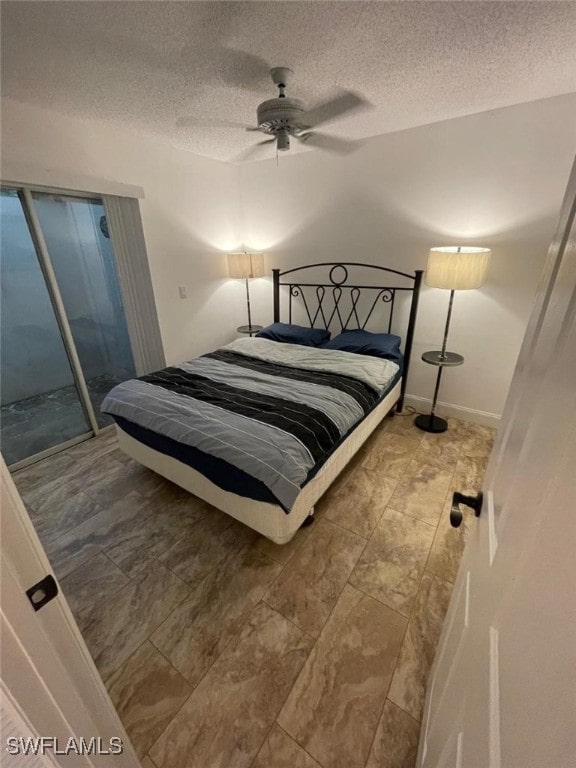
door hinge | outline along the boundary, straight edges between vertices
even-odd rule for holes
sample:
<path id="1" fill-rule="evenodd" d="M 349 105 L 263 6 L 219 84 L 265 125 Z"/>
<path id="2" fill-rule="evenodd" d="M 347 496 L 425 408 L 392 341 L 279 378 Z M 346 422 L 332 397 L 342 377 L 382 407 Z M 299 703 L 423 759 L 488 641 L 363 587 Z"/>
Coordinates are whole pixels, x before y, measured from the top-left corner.
<path id="1" fill-rule="evenodd" d="M 46 577 L 27 590 L 26 589 L 26 594 L 36 612 L 58 595 L 58 586 L 56 581 L 52 575 L 47 575 Z"/>
<path id="2" fill-rule="evenodd" d="M 463 518 L 459 505 L 463 504 L 473 509 L 477 518 L 480 515 L 483 502 L 483 493 L 479 492 L 476 496 L 470 496 L 463 494 L 460 492 L 454 492 L 452 499 L 452 502 L 450 514 L 450 522 L 452 526 L 457 528 L 461 525 Z"/>

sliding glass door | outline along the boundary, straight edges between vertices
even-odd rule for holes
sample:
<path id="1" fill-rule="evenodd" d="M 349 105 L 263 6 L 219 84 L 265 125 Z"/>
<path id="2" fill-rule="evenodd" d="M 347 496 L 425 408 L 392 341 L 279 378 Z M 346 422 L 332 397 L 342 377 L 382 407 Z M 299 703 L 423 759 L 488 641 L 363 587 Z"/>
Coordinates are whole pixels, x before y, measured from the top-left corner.
<path id="1" fill-rule="evenodd" d="M 9 465 L 81 436 L 90 434 L 90 425 L 77 389 L 73 372 L 50 296 L 26 220 L 21 200 L 16 190 L 1 189 L 0 202 L 0 284 L 1 288 L 0 321 L 1 362 L 0 369 L 1 400 L 0 417 L 2 454 Z"/>
<path id="2" fill-rule="evenodd" d="M 134 362 L 105 209 L 101 199 L 25 189 L 1 189 L 1 366 L 0 415 L 1 449 L 8 466 L 39 457 L 81 439 L 86 439 L 111 423 L 111 419 L 100 412 L 100 405 L 107 392 L 118 383 L 136 375 Z"/>
<path id="3" fill-rule="evenodd" d="M 112 248 L 103 203 L 99 200 L 35 192 L 32 196 L 47 249 L 54 271 L 96 418 L 100 427 L 113 423 L 110 417 L 100 413 L 100 403 L 113 386 L 136 375 Z"/>

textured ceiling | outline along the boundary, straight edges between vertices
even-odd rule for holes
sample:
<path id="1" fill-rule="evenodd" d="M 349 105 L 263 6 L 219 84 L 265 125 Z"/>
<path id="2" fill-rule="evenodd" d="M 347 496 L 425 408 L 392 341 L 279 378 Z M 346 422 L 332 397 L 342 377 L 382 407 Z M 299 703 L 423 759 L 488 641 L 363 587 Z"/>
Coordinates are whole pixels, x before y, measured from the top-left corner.
<path id="1" fill-rule="evenodd" d="M 325 127 L 335 136 L 357 139 L 576 90 L 576 2 L 128 2 L 5 2 L 1 3 L 2 27 L 2 95 L 78 117 L 108 122 L 161 138 L 198 154 L 222 160 L 234 160 L 260 136 L 244 132 L 242 125 L 254 125 L 256 104 L 277 94 L 266 67 L 289 66 L 296 72 L 289 92 L 311 104 L 333 95 L 338 87 L 361 92 L 374 107 Z M 268 145 L 258 157 L 272 156 L 274 150 Z"/>

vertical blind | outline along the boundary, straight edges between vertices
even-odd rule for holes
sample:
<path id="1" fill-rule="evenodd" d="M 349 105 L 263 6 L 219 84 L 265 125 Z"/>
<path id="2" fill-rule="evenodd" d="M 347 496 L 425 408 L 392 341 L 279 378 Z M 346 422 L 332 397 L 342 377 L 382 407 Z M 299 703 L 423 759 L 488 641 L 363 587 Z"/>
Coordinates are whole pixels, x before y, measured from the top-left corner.
<path id="1" fill-rule="evenodd" d="M 134 362 L 139 376 L 165 367 L 165 359 L 153 291 L 138 200 L 133 198 L 105 195 L 103 198 L 116 260 L 119 280 L 122 293 L 127 324 L 134 357 Z"/>

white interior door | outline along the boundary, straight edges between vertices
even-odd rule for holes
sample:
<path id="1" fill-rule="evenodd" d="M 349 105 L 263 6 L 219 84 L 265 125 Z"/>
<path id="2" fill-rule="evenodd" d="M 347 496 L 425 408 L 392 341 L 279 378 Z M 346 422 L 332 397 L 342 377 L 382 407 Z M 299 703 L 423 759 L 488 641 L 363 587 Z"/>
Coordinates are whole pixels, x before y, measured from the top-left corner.
<path id="1" fill-rule="evenodd" d="M 458 575 L 429 683 L 417 765 L 421 768 L 568 768 L 576 763 L 576 590 L 574 582 L 574 554 L 576 550 L 576 234 L 574 222 L 576 206 L 576 164 L 569 183 L 556 238 L 552 245 L 505 408 L 502 425 L 491 456 L 484 486 L 484 503 L 480 517 L 471 532 Z"/>
<path id="2" fill-rule="evenodd" d="M 1 650 L 2 734 L 0 765 L 61 765 L 65 768 L 94 768 L 114 765 L 120 768 L 139 768 L 140 764 L 91 658 L 62 593 L 36 611 L 25 592 L 52 571 L 4 461 L 0 458 L 2 516 L 1 521 Z M 93 754 L 76 754 L 74 745 L 68 754 L 57 754 L 53 744 L 45 743 L 46 760 L 31 760 L 20 754 L 6 752 L 8 736 L 13 739 L 41 737 L 56 738 L 61 753 L 67 750 L 70 736 L 78 742 L 82 736 L 88 744 L 93 737 L 102 739 L 84 750 Z M 112 737 L 123 740 L 122 754 L 106 755 L 105 751 L 117 750 L 117 742 L 111 742 Z"/>

